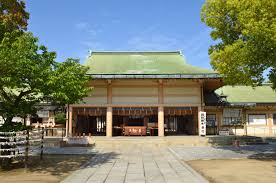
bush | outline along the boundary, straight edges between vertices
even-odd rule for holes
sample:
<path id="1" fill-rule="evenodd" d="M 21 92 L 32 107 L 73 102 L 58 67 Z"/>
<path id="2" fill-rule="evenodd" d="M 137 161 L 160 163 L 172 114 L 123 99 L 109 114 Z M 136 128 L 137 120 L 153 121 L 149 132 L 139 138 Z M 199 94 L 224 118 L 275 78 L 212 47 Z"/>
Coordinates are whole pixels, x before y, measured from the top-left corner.
<path id="1" fill-rule="evenodd" d="M 55 123 L 60 124 L 66 124 L 66 117 L 65 113 L 57 113 L 55 116 Z"/>

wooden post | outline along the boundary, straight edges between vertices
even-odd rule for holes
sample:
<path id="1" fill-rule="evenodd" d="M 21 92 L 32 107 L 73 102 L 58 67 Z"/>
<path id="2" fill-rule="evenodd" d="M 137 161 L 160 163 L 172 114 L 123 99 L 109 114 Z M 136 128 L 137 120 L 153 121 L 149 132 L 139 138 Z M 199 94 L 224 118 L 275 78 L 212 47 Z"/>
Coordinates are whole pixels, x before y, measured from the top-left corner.
<path id="1" fill-rule="evenodd" d="M 44 143 L 43 140 L 44 142 L 44 127 L 42 127 L 42 129 L 41 136 L 42 134 L 41 139 L 41 147 L 40 160 L 44 159 L 43 158 L 43 151 L 44 145 L 43 147 Z"/>
<path id="2" fill-rule="evenodd" d="M 69 105 L 67 105 L 66 119 L 66 125 L 65 136 L 68 137 L 69 123 Z"/>
<path id="3" fill-rule="evenodd" d="M 163 84 L 163 80 L 159 80 L 158 83 L 158 102 L 159 104 L 163 104 L 164 102 L 164 93 Z"/>
<path id="4" fill-rule="evenodd" d="M 269 136 L 272 136 L 273 134 L 273 128 L 272 130 L 273 126 L 273 115 L 274 114 L 270 113 L 268 115 L 268 122 Z"/>
<path id="5" fill-rule="evenodd" d="M 64 128 L 61 128 L 62 132 L 62 142 L 63 140 L 64 134 L 63 130 L 64 132 Z"/>
<path id="6" fill-rule="evenodd" d="M 202 111 L 202 107 L 200 106 L 198 106 L 198 134 L 200 137 L 200 112 Z"/>
<path id="7" fill-rule="evenodd" d="M 27 129 L 26 140 L 25 155 L 25 171 L 27 171 L 28 163 L 28 157 L 29 153 L 28 155 L 29 149 L 29 129 Z"/>
<path id="8" fill-rule="evenodd" d="M 163 106 L 159 106 L 158 109 L 158 136 L 159 136 L 163 137 L 164 135 L 164 108 Z"/>
<path id="9" fill-rule="evenodd" d="M 68 127 L 69 125 L 68 134 L 71 138 L 72 136 L 72 110 L 73 110 L 71 106 L 69 106 L 69 123 Z"/>
<path id="10" fill-rule="evenodd" d="M 106 136 L 108 137 L 112 137 L 112 107 L 107 107 L 106 120 L 106 124 L 107 122 L 106 127 Z"/>

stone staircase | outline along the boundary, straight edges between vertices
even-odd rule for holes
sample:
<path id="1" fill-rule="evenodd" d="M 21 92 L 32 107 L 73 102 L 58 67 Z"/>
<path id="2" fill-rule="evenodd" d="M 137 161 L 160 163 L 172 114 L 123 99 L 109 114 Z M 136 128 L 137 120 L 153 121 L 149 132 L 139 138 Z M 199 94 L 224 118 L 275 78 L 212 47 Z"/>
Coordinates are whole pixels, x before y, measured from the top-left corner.
<path id="1" fill-rule="evenodd" d="M 82 147 L 88 146 L 103 147 L 114 147 L 137 146 L 184 146 L 188 147 L 201 146 L 201 147 L 206 146 L 218 146 L 231 145 L 235 138 L 240 141 L 240 145 L 254 145 L 261 144 L 276 143 L 276 137 L 266 137 L 244 136 L 209 136 L 205 137 L 193 136 L 177 136 L 155 137 L 157 136 L 152 137 L 148 136 L 144 137 L 127 136 L 127 137 L 122 136 L 116 137 L 94 136 L 90 137 L 82 137 L 64 138 L 65 142 L 61 144 L 62 138 L 46 138 L 43 145 L 50 147 L 67 146 L 71 146 L 71 147 L 75 146 Z"/>
<path id="2" fill-rule="evenodd" d="M 104 137 L 96 137 L 92 138 L 96 147 L 104 147 L 109 146 L 114 147 L 127 146 L 131 145 L 138 146 L 161 146 L 159 147 L 166 146 L 172 146 L 170 145 L 177 146 L 206 146 L 208 145 L 208 141 L 206 138 L 197 136 L 177 136 L 157 137 L 136 137 L 130 136 L 132 137 L 110 137 L 112 138 Z"/>

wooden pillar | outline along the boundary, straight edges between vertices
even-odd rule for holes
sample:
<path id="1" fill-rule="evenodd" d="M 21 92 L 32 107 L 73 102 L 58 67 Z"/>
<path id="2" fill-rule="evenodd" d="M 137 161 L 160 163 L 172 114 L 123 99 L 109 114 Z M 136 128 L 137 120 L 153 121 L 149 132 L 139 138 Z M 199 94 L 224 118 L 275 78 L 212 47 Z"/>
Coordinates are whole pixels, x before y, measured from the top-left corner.
<path id="1" fill-rule="evenodd" d="M 73 122 L 72 117 L 72 110 L 73 110 L 71 106 L 70 105 L 68 112 L 69 110 L 69 125 L 68 129 L 69 127 L 68 132 L 68 134 L 71 138 L 72 136 L 72 120 Z"/>
<path id="2" fill-rule="evenodd" d="M 106 120 L 106 136 L 108 137 L 112 137 L 112 107 L 107 107 Z"/>
<path id="3" fill-rule="evenodd" d="M 158 136 L 164 136 L 164 107 L 159 106 L 158 109 Z M 159 104 L 163 104 L 164 103 L 164 99 L 163 84 L 163 80 L 160 79 L 158 82 L 158 102 Z"/>
<path id="4" fill-rule="evenodd" d="M 163 80 L 159 80 L 158 87 L 158 102 L 159 104 L 163 104 L 164 102 L 164 97 L 163 84 Z"/>
<path id="5" fill-rule="evenodd" d="M 217 135 L 219 133 L 221 125 L 222 125 L 222 112 L 220 111 L 216 113 L 217 127 Z"/>
<path id="6" fill-rule="evenodd" d="M 247 125 L 246 114 L 246 110 L 247 109 L 243 108 L 242 113 L 242 122 L 244 126 L 244 135 L 248 136 L 247 135 Z"/>
<path id="7" fill-rule="evenodd" d="M 69 121 L 69 108 L 67 108 L 66 115 L 66 124 L 65 137 L 68 137 Z"/>
<path id="8" fill-rule="evenodd" d="M 162 136 L 160 137 L 164 136 L 164 108 L 163 106 L 159 106 L 158 109 L 158 136 Z"/>
<path id="9" fill-rule="evenodd" d="M 107 102 L 108 104 L 112 104 L 112 89 L 111 80 L 108 80 L 107 87 Z"/>
<path id="10" fill-rule="evenodd" d="M 268 126 L 269 132 L 269 136 L 272 136 L 273 134 L 272 130 L 273 122 L 273 115 L 274 114 L 270 113 L 268 115 Z"/>

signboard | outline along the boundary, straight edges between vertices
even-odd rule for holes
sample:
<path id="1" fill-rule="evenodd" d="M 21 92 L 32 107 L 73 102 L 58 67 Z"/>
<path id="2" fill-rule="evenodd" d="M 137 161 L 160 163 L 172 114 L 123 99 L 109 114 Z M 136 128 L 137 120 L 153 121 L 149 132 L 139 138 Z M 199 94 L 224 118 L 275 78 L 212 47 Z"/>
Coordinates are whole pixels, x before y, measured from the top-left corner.
<path id="1" fill-rule="evenodd" d="M 199 112 L 199 120 L 200 124 L 199 135 L 201 136 L 205 136 L 206 134 L 206 112 Z"/>

